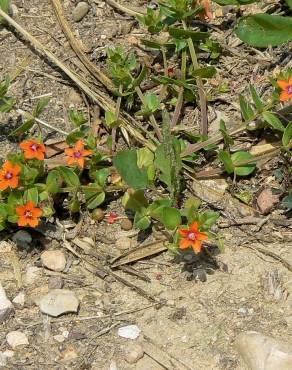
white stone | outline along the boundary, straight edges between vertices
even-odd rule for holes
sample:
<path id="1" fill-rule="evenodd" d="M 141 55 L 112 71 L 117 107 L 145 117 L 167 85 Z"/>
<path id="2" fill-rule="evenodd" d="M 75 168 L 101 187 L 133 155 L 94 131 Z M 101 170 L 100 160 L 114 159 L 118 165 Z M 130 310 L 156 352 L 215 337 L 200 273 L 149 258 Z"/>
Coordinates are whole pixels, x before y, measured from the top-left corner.
<path id="1" fill-rule="evenodd" d="M 0 282 L 0 323 L 2 323 L 6 320 L 14 313 L 14 309 L 13 305 L 9 299 L 7 297 L 4 289 Z"/>
<path id="2" fill-rule="evenodd" d="M 14 349 L 19 346 L 24 346 L 29 344 L 29 343 L 28 339 L 25 333 L 18 331 L 11 331 L 13 332 L 9 332 L 6 337 L 7 343 L 12 347 L 10 348 Z"/>
<path id="3" fill-rule="evenodd" d="M 126 250 L 132 248 L 134 245 L 133 240 L 128 237 L 122 237 L 118 239 L 117 240 L 115 245 L 116 247 L 117 248 L 121 250 Z"/>
<path id="4" fill-rule="evenodd" d="M 137 339 L 140 333 L 140 330 L 137 325 L 127 325 L 129 326 L 125 326 L 118 329 L 118 335 L 121 337 L 129 339 Z"/>
<path id="5" fill-rule="evenodd" d="M 79 2 L 75 8 L 72 13 L 72 17 L 75 22 L 78 22 L 82 20 L 88 12 L 90 8 L 88 4 L 85 2 Z"/>
<path id="6" fill-rule="evenodd" d="M 292 344 L 281 341 L 254 331 L 248 331 L 250 332 L 245 332 L 239 335 L 235 342 L 235 346 L 250 370 L 292 370 Z"/>
<path id="7" fill-rule="evenodd" d="M 41 269 L 35 266 L 28 266 L 27 269 L 26 274 L 24 280 L 26 285 L 31 285 L 35 283 L 35 281 L 39 279 L 41 275 Z"/>
<path id="8" fill-rule="evenodd" d="M 13 300 L 12 302 L 14 303 L 16 307 L 23 308 L 25 303 L 25 294 L 24 292 L 20 292 Z"/>
<path id="9" fill-rule="evenodd" d="M 64 336 L 60 334 L 56 334 L 58 335 L 53 336 L 54 340 L 60 343 L 64 342 L 65 340 Z"/>
<path id="10" fill-rule="evenodd" d="M 74 312 L 76 313 L 78 311 L 79 303 L 78 299 L 74 292 L 64 289 L 55 289 L 52 290 L 42 298 L 41 298 L 39 306 L 41 311 L 46 314 L 55 317 L 67 313 Z"/>
<path id="11" fill-rule="evenodd" d="M 48 251 L 42 252 L 41 259 L 43 266 L 53 271 L 60 272 L 64 270 L 66 266 L 66 257 L 63 251 L 57 250 L 52 250 Z"/>

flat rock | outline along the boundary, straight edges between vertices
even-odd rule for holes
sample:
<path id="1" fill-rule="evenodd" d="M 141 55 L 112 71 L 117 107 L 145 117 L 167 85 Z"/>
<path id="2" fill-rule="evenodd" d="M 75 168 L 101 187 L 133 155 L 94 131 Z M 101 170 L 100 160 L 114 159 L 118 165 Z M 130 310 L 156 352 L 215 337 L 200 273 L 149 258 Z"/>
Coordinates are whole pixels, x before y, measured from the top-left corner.
<path id="1" fill-rule="evenodd" d="M 138 326 L 136 325 L 127 325 L 129 326 L 125 326 L 118 329 L 118 335 L 121 337 L 128 339 L 137 339 L 140 333 L 140 330 Z"/>
<path id="2" fill-rule="evenodd" d="M 90 8 L 88 4 L 89 3 L 83 2 L 79 2 L 75 8 L 72 13 L 72 17 L 75 22 L 78 22 L 82 20 L 88 12 Z"/>
<path id="3" fill-rule="evenodd" d="M 26 334 L 20 331 L 11 331 L 13 332 L 9 332 L 6 337 L 7 342 L 10 346 L 13 350 L 14 349 L 19 346 L 24 346 L 29 344 L 29 342 Z"/>
<path id="4" fill-rule="evenodd" d="M 41 263 L 42 261 L 43 266 L 53 271 L 55 271 L 60 272 L 64 270 L 66 266 L 66 257 L 63 251 L 57 250 L 50 250 L 42 253 L 41 258 Z"/>
<path id="5" fill-rule="evenodd" d="M 125 361 L 131 364 L 133 364 L 143 357 L 144 353 L 144 351 L 141 345 L 137 343 L 129 343 L 128 345 L 124 347 L 123 351 L 124 353 L 124 357 Z"/>
<path id="6" fill-rule="evenodd" d="M 235 342 L 235 346 L 239 353 L 250 370 L 292 370 L 292 344 L 281 341 L 254 331 L 250 331 L 242 333 L 238 336 Z"/>
<path id="7" fill-rule="evenodd" d="M 264 214 L 268 214 L 274 207 L 279 201 L 279 196 L 272 193 L 272 191 L 270 188 L 266 188 L 261 192 L 257 198 L 257 204 L 261 213 Z"/>
<path id="8" fill-rule="evenodd" d="M 14 308 L 12 302 L 7 298 L 6 293 L 0 282 L 0 323 L 2 323 L 10 317 L 14 312 Z"/>
<path id="9" fill-rule="evenodd" d="M 27 249 L 30 247 L 30 243 L 32 242 L 32 237 L 27 231 L 23 230 L 19 230 L 13 235 L 12 239 L 18 247 L 22 248 Z"/>
<path id="10" fill-rule="evenodd" d="M 63 314 L 74 312 L 77 313 L 79 305 L 79 301 L 75 293 L 69 290 L 63 289 L 53 289 L 41 299 L 39 305 L 41 312 L 46 314 L 50 316 L 57 317 Z"/>

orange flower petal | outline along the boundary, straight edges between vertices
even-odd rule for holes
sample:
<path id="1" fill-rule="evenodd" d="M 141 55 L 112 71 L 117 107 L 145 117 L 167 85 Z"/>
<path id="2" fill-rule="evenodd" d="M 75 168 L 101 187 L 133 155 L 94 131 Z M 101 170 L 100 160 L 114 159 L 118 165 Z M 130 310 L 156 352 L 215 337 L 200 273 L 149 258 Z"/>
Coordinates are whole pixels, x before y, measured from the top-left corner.
<path id="1" fill-rule="evenodd" d="M 292 94 L 290 94 L 286 91 L 282 91 L 280 95 L 280 101 L 287 101 L 291 99 L 292 99 Z"/>
<path id="2" fill-rule="evenodd" d="M 17 164 L 15 165 L 14 165 L 12 170 L 11 171 L 15 177 L 16 176 L 19 175 L 21 171 L 21 166 Z"/>
<path id="3" fill-rule="evenodd" d="M 75 145 L 75 148 L 74 146 L 75 151 L 82 151 L 84 148 L 84 144 L 83 140 L 78 140 Z"/>
<path id="4" fill-rule="evenodd" d="M 20 217 L 17 222 L 18 226 L 26 226 L 27 224 L 27 219 L 24 217 Z"/>
<path id="5" fill-rule="evenodd" d="M 277 83 L 279 87 L 283 90 L 285 89 L 289 86 L 289 82 L 285 80 L 278 80 Z"/>
<path id="6" fill-rule="evenodd" d="M 192 244 L 192 241 L 189 240 L 185 238 L 183 239 L 181 239 L 179 245 L 180 249 L 185 249 L 189 248 Z"/>
<path id="7" fill-rule="evenodd" d="M 196 222 L 192 222 L 189 227 L 189 231 L 194 232 L 196 232 L 194 233 L 198 232 L 199 227 L 199 223 L 195 221 Z"/>
<path id="8" fill-rule="evenodd" d="M 68 148 L 64 149 L 65 154 L 69 156 L 73 156 L 75 151 L 75 150 L 71 148 Z"/>
<path id="9" fill-rule="evenodd" d="M 92 155 L 93 151 L 92 150 L 88 150 L 84 149 L 83 151 L 82 149 L 82 155 L 84 156 L 88 156 Z"/>
<path id="10" fill-rule="evenodd" d="M 34 228 L 35 227 L 39 224 L 39 220 L 36 218 L 27 218 L 27 223 L 29 226 Z"/>
<path id="11" fill-rule="evenodd" d="M 9 181 L 9 186 L 14 189 L 17 188 L 19 180 L 18 181 L 18 177 L 12 177 Z"/>
<path id="12" fill-rule="evenodd" d="M 81 168 L 84 168 L 84 162 L 85 162 L 83 157 L 80 157 L 79 159 L 78 157 L 76 161 Z"/>
<path id="13" fill-rule="evenodd" d="M 31 210 L 32 216 L 32 218 L 37 218 L 41 217 L 41 216 L 43 212 L 40 208 L 34 208 Z"/>
<path id="14" fill-rule="evenodd" d="M 178 231 L 181 236 L 186 237 L 187 237 L 188 233 L 189 235 L 189 230 L 187 229 L 179 229 Z"/>
<path id="15" fill-rule="evenodd" d="M 67 160 L 67 164 L 70 166 L 74 164 L 75 162 L 76 164 L 76 159 L 73 157 L 69 157 Z"/>
<path id="16" fill-rule="evenodd" d="M 0 180 L 0 189 L 1 191 L 6 190 L 9 186 L 8 182 L 6 180 L 2 180 L 1 182 Z"/>
<path id="17" fill-rule="evenodd" d="M 202 245 L 200 241 L 198 240 L 196 240 L 196 241 L 192 243 L 192 247 L 194 251 L 196 254 L 200 252 L 201 250 Z"/>
<path id="18" fill-rule="evenodd" d="M 201 241 L 206 240 L 208 239 L 208 235 L 206 233 L 200 232 L 199 234 L 198 232 L 197 239 L 197 240 Z"/>

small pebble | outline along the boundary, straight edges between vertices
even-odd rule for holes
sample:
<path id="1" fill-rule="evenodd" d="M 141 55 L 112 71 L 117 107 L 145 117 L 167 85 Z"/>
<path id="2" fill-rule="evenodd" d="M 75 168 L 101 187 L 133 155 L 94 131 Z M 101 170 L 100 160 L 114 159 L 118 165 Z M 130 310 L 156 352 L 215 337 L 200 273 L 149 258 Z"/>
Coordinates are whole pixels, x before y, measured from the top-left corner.
<path id="1" fill-rule="evenodd" d="M 50 250 L 42 253 L 41 258 L 41 263 L 42 261 L 43 266 L 53 271 L 55 271 L 60 272 L 64 270 L 66 266 L 66 257 L 63 251 L 57 250 Z"/>
<path id="2" fill-rule="evenodd" d="M 17 308 L 23 308 L 25 303 L 25 294 L 24 292 L 20 292 L 13 300 L 14 301 L 12 301 Z"/>
<path id="3" fill-rule="evenodd" d="M 47 294 L 41 298 L 39 305 L 41 312 L 46 314 L 50 316 L 57 317 L 63 314 L 74 312 L 75 313 L 78 311 L 79 301 L 75 293 L 69 290 L 61 289 L 54 289 Z"/>
<path id="4" fill-rule="evenodd" d="M 270 188 L 266 188 L 260 193 L 257 199 L 257 204 L 261 213 L 265 215 L 269 213 L 279 201 L 279 195 L 273 194 L 271 189 Z"/>
<path id="5" fill-rule="evenodd" d="M 7 298 L 6 293 L 0 282 L 0 323 L 2 323 L 7 320 L 10 316 L 12 316 L 14 312 L 14 308 L 13 305 L 9 299 Z"/>
<path id="6" fill-rule="evenodd" d="M 32 241 L 32 237 L 27 231 L 23 230 L 19 230 L 13 235 L 12 239 L 19 248 L 28 249 L 30 248 L 30 245 Z"/>
<path id="7" fill-rule="evenodd" d="M 238 313 L 243 316 L 247 315 L 248 311 L 245 307 L 242 307 L 238 309 Z"/>
<path id="8" fill-rule="evenodd" d="M 136 325 L 127 325 L 129 326 L 125 326 L 118 329 L 118 335 L 121 337 L 128 339 L 137 339 L 140 334 L 140 330 L 138 326 Z"/>
<path id="9" fill-rule="evenodd" d="M 75 8 L 72 13 L 72 17 L 75 22 L 79 22 L 80 21 L 85 17 L 88 12 L 90 8 L 88 4 L 85 2 L 79 2 Z"/>
<path id="10" fill-rule="evenodd" d="M 121 229 L 127 231 L 131 230 L 133 226 L 132 221 L 128 219 L 123 219 L 121 222 Z"/>
<path id="11" fill-rule="evenodd" d="M 144 353 L 144 351 L 141 345 L 139 344 L 133 343 L 129 343 L 124 349 L 124 357 L 125 361 L 131 364 L 133 364 L 143 357 Z"/>
<path id="12" fill-rule="evenodd" d="M 12 347 L 10 348 L 14 349 L 19 346 L 24 346 L 29 344 L 29 342 L 26 334 L 22 332 L 18 331 L 11 331 L 13 332 L 9 332 L 6 337 L 7 343 Z"/>
<path id="13" fill-rule="evenodd" d="M 52 276 L 49 278 L 48 285 L 49 289 L 62 289 L 64 285 L 64 280 L 59 276 Z"/>
<path id="14" fill-rule="evenodd" d="M 54 340 L 60 343 L 64 342 L 65 340 L 64 336 L 60 334 L 53 336 Z"/>

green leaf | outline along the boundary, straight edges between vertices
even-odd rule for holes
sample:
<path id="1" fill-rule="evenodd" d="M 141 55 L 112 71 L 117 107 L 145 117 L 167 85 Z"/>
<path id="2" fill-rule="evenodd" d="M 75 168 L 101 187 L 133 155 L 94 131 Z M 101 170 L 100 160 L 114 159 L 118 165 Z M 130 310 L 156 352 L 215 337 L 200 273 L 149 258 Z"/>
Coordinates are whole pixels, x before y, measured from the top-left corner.
<path id="1" fill-rule="evenodd" d="M 290 190 L 288 195 L 287 196 L 283 198 L 282 203 L 281 201 L 282 206 L 289 210 L 291 210 L 292 208 L 292 190 Z"/>
<path id="2" fill-rule="evenodd" d="M 263 109 L 264 105 L 257 92 L 254 86 L 250 84 L 249 88 L 250 88 L 251 95 L 254 103 L 257 109 L 260 111 Z"/>
<path id="3" fill-rule="evenodd" d="M 152 151 L 146 147 L 142 148 L 137 150 L 137 164 L 140 169 L 144 167 L 146 168 L 153 164 L 154 160 L 154 155 Z"/>
<path id="4" fill-rule="evenodd" d="M 262 115 L 263 119 L 273 128 L 280 131 L 284 132 L 285 128 L 280 120 L 277 116 L 277 115 L 271 112 L 267 111 L 266 111 L 262 113 Z"/>
<path id="5" fill-rule="evenodd" d="M 229 134 L 227 130 L 225 122 L 221 118 L 220 123 L 220 129 L 219 129 L 222 135 L 226 146 L 229 147 L 229 146 L 234 144 L 234 140 L 232 138 Z"/>
<path id="6" fill-rule="evenodd" d="M 147 73 L 147 67 L 145 66 L 144 65 L 140 73 L 137 78 L 134 79 L 132 83 L 132 87 L 135 87 L 140 86 L 140 85 L 145 78 Z"/>
<path id="7" fill-rule="evenodd" d="M 152 93 L 147 93 L 145 96 L 146 108 L 148 108 L 150 112 L 155 113 L 153 112 L 157 111 L 160 106 L 160 101 L 157 95 Z"/>
<path id="8" fill-rule="evenodd" d="M 200 224 L 202 229 L 207 230 L 205 229 L 210 229 L 217 221 L 220 216 L 220 213 L 211 211 L 206 211 L 200 214 L 199 215 L 199 224 Z"/>
<path id="9" fill-rule="evenodd" d="M 196 69 L 190 73 L 192 74 L 190 75 L 197 76 L 204 78 L 209 78 L 213 77 L 216 73 L 216 68 L 212 66 L 208 66 L 210 67 L 207 67 Z"/>
<path id="10" fill-rule="evenodd" d="M 204 40 L 205 40 L 211 35 L 207 32 L 199 32 L 188 30 L 181 29 L 174 27 L 169 27 L 168 30 L 169 33 L 172 37 L 180 39 L 186 39 L 190 38 L 194 41 L 196 42 Z"/>
<path id="11" fill-rule="evenodd" d="M 60 174 L 61 174 L 67 186 L 72 187 L 78 187 L 80 186 L 80 182 L 79 178 L 75 172 L 73 170 L 63 166 L 62 166 L 60 167 L 59 168 Z"/>
<path id="12" fill-rule="evenodd" d="M 100 192 L 102 193 L 97 194 L 88 200 L 87 204 L 87 208 L 90 209 L 94 209 L 98 207 L 98 206 L 104 202 L 105 198 L 105 192 Z"/>
<path id="13" fill-rule="evenodd" d="M 44 97 L 46 98 L 41 98 L 38 102 L 36 108 L 34 109 L 33 116 L 35 117 L 39 117 L 39 115 L 43 112 L 45 108 L 48 104 L 51 98 L 49 97 Z"/>
<path id="14" fill-rule="evenodd" d="M 253 119 L 254 115 L 254 114 L 253 110 L 250 105 L 245 99 L 242 95 L 239 95 L 239 101 L 242 114 L 244 121 L 248 121 L 247 122 Z"/>
<path id="15" fill-rule="evenodd" d="M 62 184 L 62 177 L 59 171 L 57 170 L 53 170 L 48 173 L 46 181 L 46 187 L 48 192 L 52 194 L 55 194 L 59 192 Z"/>
<path id="16" fill-rule="evenodd" d="M 243 151 L 239 151 L 231 155 L 231 159 L 233 163 L 234 167 L 234 173 L 239 176 L 246 176 L 252 173 L 256 167 L 256 163 L 251 163 L 240 166 L 239 166 L 235 163 L 238 162 L 249 160 L 253 158 L 253 156 L 248 152 Z"/>
<path id="17" fill-rule="evenodd" d="M 126 183 L 131 187 L 138 189 L 145 188 L 148 184 L 148 180 L 147 169 L 144 168 L 140 169 L 137 164 L 137 150 L 123 150 L 118 153 L 113 160 L 114 165 L 121 176 Z"/>
<path id="18" fill-rule="evenodd" d="M 290 122 L 285 129 L 283 135 L 282 139 L 282 143 L 285 149 L 289 149 L 290 142 L 292 139 L 292 122 Z M 291 150 L 291 147 L 290 148 Z"/>
<path id="19" fill-rule="evenodd" d="M 134 221 L 134 227 L 139 229 L 142 230 L 146 230 L 151 224 L 151 220 L 149 216 L 146 213 L 147 210 L 145 209 L 146 208 L 138 210 L 135 214 Z"/>
<path id="20" fill-rule="evenodd" d="M 12 97 L 11 97 L 6 96 L 1 99 L 0 100 L 0 112 L 5 113 L 9 112 L 15 104 L 16 103 L 16 99 Z"/>
<path id="21" fill-rule="evenodd" d="M 155 159 L 154 163 L 157 169 L 161 171 L 160 179 L 167 185 L 168 189 L 171 192 L 173 190 L 172 177 L 172 166 L 171 159 L 166 153 L 165 147 L 163 143 L 161 145 L 157 147 L 155 154 Z"/>
<path id="22" fill-rule="evenodd" d="M 162 217 L 162 221 L 167 230 L 173 230 L 181 224 L 181 222 L 182 222 L 180 213 L 178 209 L 170 207 L 164 207 L 163 210 Z"/>
<path id="23" fill-rule="evenodd" d="M 28 119 L 19 127 L 13 131 L 8 135 L 12 136 L 19 135 L 27 132 L 33 126 L 35 122 L 34 119 Z"/>
<path id="24" fill-rule="evenodd" d="M 123 197 L 122 199 L 122 203 L 125 208 L 125 209 L 129 209 L 135 212 L 143 208 L 147 208 L 148 206 L 148 201 L 145 196 L 143 190 L 137 190 L 133 192 L 126 192 Z"/>
<path id="25" fill-rule="evenodd" d="M 110 173 L 110 172 L 109 168 L 102 168 L 102 169 L 95 171 L 94 176 L 95 179 L 100 186 L 102 187 L 106 186 L 105 185 L 108 177 Z"/>
<path id="26" fill-rule="evenodd" d="M 0 0 L 0 6 L 1 10 L 2 10 L 7 14 L 8 14 L 10 6 L 10 0 Z M 6 23 L 6 22 L 3 17 L 0 16 L 0 25 L 2 22 L 2 24 Z"/>
<path id="27" fill-rule="evenodd" d="M 269 46 L 276 46 L 288 42 L 292 40 L 292 17 L 287 17 L 262 13 L 241 18 L 236 27 L 235 30 L 236 35 L 243 41 L 248 44 L 252 46 L 261 48 L 265 48 Z"/>
<path id="28" fill-rule="evenodd" d="M 162 222 L 163 216 L 163 211 L 165 207 L 170 207 L 172 202 L 171 201 L 170 199 L 159 199 L 155 201 L 148 207 L 148 212 L 151 217 L 157 220 Z"/>
<path id="29" fill-rule="evenodd" d="M 68 113 L 68 117 L 71 123 L 78 127 L 87 122 L 87 119 L 83 112 L 74 109 L 70 109 Z"/>
<path id="30" fill-rule="evenodd" d="M 220 149 L 218 156 L 219 159 L 223 162 L 226 172 L 229 174 L 234 172 L 234 166 L 229 152 L 221 150 Z"/>
<path id="31" fill-rule="evenodd" d="M 38 190 L 35 186 L 34 188 L 30 188 L 28 189 L 24 192 L 24 196 L 25 202 L 32 201 L 34 203 L 35 207 L 38 203 L 39 198 L 38 194 Z"/>

